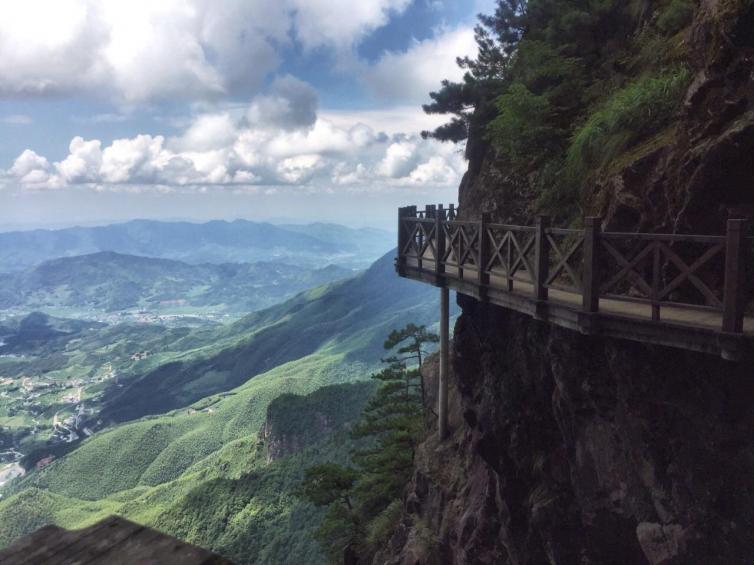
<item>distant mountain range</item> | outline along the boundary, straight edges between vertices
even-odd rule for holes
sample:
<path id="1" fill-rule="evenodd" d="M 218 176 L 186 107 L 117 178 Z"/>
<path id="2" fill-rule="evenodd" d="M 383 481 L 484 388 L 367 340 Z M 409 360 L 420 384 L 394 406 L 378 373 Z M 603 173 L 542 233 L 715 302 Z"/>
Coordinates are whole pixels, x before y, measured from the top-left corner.
<path id="1" fill-rule="evenodd" d="M 263 261 L 277 261 L 310 267 L 322 267 L 332 264 L 353 268 L 365 268 L 394 245 L 394 236 L 388 232 L 372 228 L 354 229 L 335 224 L 316 223 L 305 225 L 276 225 L 243 220 L 200 223 L 136 220 L 125 223 L 98 227 L 77 227 L 55 230 L 19 231 L 0 233 L 0 272 L 24 270 L 51 259 L 110 251 L 123 254 L 172 259 L 194 264 L 207 263 L 237 263 Z"/>
<path id="2" fill-rule="evenodd" d="M 190 264 L 179 261 L 128 255 L 106 251 L 92 254 L 50 260 L 28 270 L 0 275 L 0 308 L 30 311 L 54 308 L 77 308 L 110 312 L 138 308 L 153 310 L 176 310 L 208 307 L 217 312 L 241 313 L 255 311 L 282 301 L 303 290 L 354 275 L 352 270 L 331 265 L 317 269 L 272 262 L 205 264 Z"/>

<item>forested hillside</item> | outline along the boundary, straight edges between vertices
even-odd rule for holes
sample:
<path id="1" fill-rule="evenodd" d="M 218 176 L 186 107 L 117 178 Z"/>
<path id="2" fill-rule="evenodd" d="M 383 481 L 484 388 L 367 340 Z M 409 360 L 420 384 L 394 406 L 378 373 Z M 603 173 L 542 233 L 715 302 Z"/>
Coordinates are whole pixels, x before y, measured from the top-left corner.
<path id="1" fill-rule="evenodd" d="M 748 0 L 732 0 L 709 5 L 691 0 L 578 2 L 502 0 L 495 13 L 483 16 L 476 32 L 481 51 L 476 59 L 460 61 L 467 73 L 463 83 L 449 83 L 432 96 L 427 112 L 451 114 L 452 122 L 427 135 L 455 141 L 465 140 L 469 169 L 459 190 L 461 209 L 472 216 L 486 210 L 502 220 L 529 221 L 536 213 L 549 213 L 558 224 L 579 223 L 586 214 L 602 215 L 609 229 L 646 231 L 721 230 L 729 209 L 746 209 L 752 198 L 748 180 L 754 172 L 750 157 L 752 117 L 746 55 L 752 44 L 752 17 Z"/>
<path id="2" fill-rule="evenodd" d="M 63 452 L 48 466 L 8 485 L 0 509 L 0 543 L 7 544 L 22 534 L 51 521 L 69 528 L 85 525 L 111 513 L 120 514 L 217 550 L 243 563 L 318 562 L 322 557 L 312 536 L 322 511 L 293 496 L 306 465 L 348 459 L 351 440 L 346 428 L 358 417 L 373 388 L 370 382 L 342 387 L 328 387 L 333 384 L 366 381 L 384 353 L 382 344 L 389 331 L 414 320 L 432 324 L 437 316 L 437 297 L 435 289 L 394 277 L 391 252 L 358 277 L 305 292 L 290 301 L 251 315 L 225 327 L 172 330 L 161 337 L 155 354 L 142 361 L 104 391 L 103 410 L 95 418 L 117 423 Z M 42 446 L 31 463 L 48 453 Z M 104 328 L 112 339 L 117 328 Z"/>
<path id="3" fill-rule="evenodd" d="M 253 376 L 285 363 L 323 351 L 344 356 L 348 362 L 376 362 L 380 358 L 384 336 L 393 328 L 402 326 L 414 315 L 419 322 L 427 323 L 435 321 L 437 298 L 433 289 L 395 277 L 391 251 L 358 277 L 308 291 L 284 303 L 248 316 L 222 329 L 196 332 L 183 338 L 166 350 L 179 350 L 180 354 L 169 356 L 164 354 L 155 368 L 136 376 L 125 388 L 115 391 L 103 414 L 105 418 L 120 421 L 183 406 L 207 395 L 237 386 Z"/>

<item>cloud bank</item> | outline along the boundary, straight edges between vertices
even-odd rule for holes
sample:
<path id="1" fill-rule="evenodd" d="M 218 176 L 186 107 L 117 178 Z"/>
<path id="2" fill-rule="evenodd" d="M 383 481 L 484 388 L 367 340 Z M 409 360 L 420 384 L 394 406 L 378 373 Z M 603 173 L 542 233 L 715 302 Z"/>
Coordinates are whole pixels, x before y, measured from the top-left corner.
<path id="1" fill-rule="evenodd" d="M 70 141 L 68 155 L 55 163 L 29 149 L 23 151 L 4 174 L 4 183 L 34 190 L 59 189 L 64 187 L 85 186 L 100 190 L 121 190 L 128 187 L 156 187 L 160 189 L 206 189 L 214 187 L 303 187 L 316 190 L 332 190 L 337 187 L 373 191 L 393 187 L 446 187 L 456 185 L 466 167 L 458 147 L 380 126 L 391 123 L 389 117 L 367 113 L 318 115 L 316 92 L 307 84 L 291 76 L 283 76 L 274 81 L 267 91 L 253 98 L 247 107 L 199 114 L 179 136 L 143 135 L 115 140 L 106 146 L 99 140 L 77 136 Z"/>

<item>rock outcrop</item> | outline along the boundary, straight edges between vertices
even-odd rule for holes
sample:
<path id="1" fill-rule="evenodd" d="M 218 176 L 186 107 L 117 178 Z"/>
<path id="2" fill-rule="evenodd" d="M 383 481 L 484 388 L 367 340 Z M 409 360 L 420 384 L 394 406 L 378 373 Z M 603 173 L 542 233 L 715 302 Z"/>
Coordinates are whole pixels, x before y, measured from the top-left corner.
<path id="1" fill-rule="evenodd" d="M 265 446 L 267 463 L 271 462 L 304 449 L 324 439 L 334 433 L 349 428 L 359 417 L 374 387 L 372 382 L 361 382 L 351 384 L 331 385 L 318 389 L 307 395 L 284 394 L 274 399 L 268 406 L 265 421 L 259 433 L 259 441 Z"/>
<path id="2" fill-rule="evenodd" d="M 751 379 L 752 358 L 734 365 L 706 355 L 583 336 L 499 308 L 460 297 L 464 312 L 456 326 L 452 381 L 451 438 L 440 444 L 433 433 L 418 451 L 415 477 L 407 496 L 405 521 L 396 533 L 394 563 L 624 564 L 747 564 L 754 561 L 754 409 L 754 383 Z"/>

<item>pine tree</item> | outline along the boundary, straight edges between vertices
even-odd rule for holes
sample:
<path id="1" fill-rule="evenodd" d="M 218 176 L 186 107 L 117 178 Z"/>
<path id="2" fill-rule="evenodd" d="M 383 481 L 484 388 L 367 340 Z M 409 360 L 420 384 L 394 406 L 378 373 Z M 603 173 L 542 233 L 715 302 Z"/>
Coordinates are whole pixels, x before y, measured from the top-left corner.
<path id="1" fill-rule="evenodd" d="M 394 353 L 384 360 L 386 367 L 371 377 L 382 383 L 365 408 L 361 419 L 352 432 L 353 438 L 361 441 L 365 446 L 351 453 L 355 467 L 346 467 L 333 464 L 321 465 L 307 470 L 298 494 L 318 506 L 327 506 L 328 510 L 317 533 L 323 549 L 336 562 L 343 562 L 345 555 L 369 555 L 373 547 L 367 542 L 367 531 L 373 541 L 375 528 L 371 527 L 393 502 L 400 499 L 406 484 L 411 480 L 415 450 L 425 431 L 420 367 L 428 352 L 427 345 L 438 342 L 438 337 L 424 327 L 410 324 L 400 330 L 391 332 L 384 344 L 385 349 Z"/>
<path id="2" fill-rule="evenodd" d="M 493 100 L 503 90 L 510 79 L 510 71 L 515 59 L 516 48 L 525 30 L 528 0 L 500 0 L 493 16 L 479 15 L 479 23 L 474 29 L 478 52 L 475 58 L 464 57 L 457 59 L 457 65 L 466 70 L 462 82 L 456 83 L 445 80 L 441 82 L 441 89 L 430 93 L 431 103 L 423 105 L 423 110 L 429 114 L 451 114 L 451 121 L 431 131 L 422 131 L 422 137 L 455 142 L 466 139 L 473 120 L 482 123 L 486 122 L 490 114 L 494 116 Z"/>
<path id="3" fill-rule="evenodd" d="M 336 464 L 329 463 L 306 468 L 304 479 L 296 493 L 300 497 L 307 499 L 316 506 L 328 508 L 315 535 L 325 553 L 332 562 L 337 563 L 352 561 L 354 555 L 358 555 L 360 542 L 364 538 L 360 517 L 355 507 L 353 488 L 358 476 L 357 469 Z"/>

